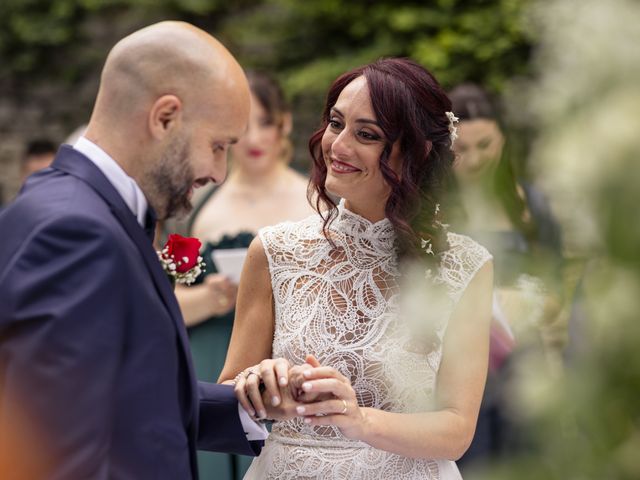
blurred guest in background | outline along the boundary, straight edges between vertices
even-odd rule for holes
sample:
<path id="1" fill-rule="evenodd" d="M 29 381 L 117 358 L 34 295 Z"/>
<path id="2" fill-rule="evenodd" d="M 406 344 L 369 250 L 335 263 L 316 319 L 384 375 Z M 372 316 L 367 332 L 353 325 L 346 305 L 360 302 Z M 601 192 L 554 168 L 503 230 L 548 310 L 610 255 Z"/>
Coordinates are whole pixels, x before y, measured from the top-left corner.
<path id="1" fill-rule="evenodd" d="M 539 340 L 553 353 L 557 353 L 564 337 L 558 333 L 558 321 L 560 309 L 560 293 L 561 241 L 559 229 L 544 198 L 534 186 L 517 178 L 514 170 L 512 150 L 508 146 L 497 112 L 487 93 L 479 85 L 463 84 L 450 91 L 453 110 L 459 121 L 454 149 L 457 156 L 454 169 L 459 189 L 461 209 L 454 223 L 456 231 L 466 232 L 487 247 L 494 256 L 496 289 L 494 294 L 490 354 L 490 371 L 474 441 L 459 463 L 462 471 L 499 458 L 521 441 L 516 435 L 508 414 L 506 386 L 510 373 L 508 360 L 513 351 Z"/>
<path id="2" fill-rule="evenodd" d="M 28 142 L 21 163 L 20 172 L 21 184 L 32 174 L 49 166 L 52 162 L 57 151 L 57 148 L 55 143 L 48 139 L 43 138 L 41 139 L 35 139 Z"/>
<path id="3" fill-rule="evenodd" d="M 189 333 L 192 352 L 198 378 L 211 381 L 217 379 L 223 367 L 233 324 L 237 285 L 218 272 L 211 256 L 214 249 L 247 248 L 260 228 L 287 220 L 299 220 L 314 213 L 306 199 L 307 179 L 288 166 L 293 150 L 289 138 L 292 127 L 292 117 L 281 88 L 271 77 L 263 73 L 247 73 L 251 91 L 251 109 L 248 131 L 231 149 L 232 166 L 228 179 L 223 185 L 206 191 L 195 208 L 188 222 L 187 233 L 200 239 L 204 245 L 203 255 L 207 264 L 205 276 L 191 287 L 177 286 L 176 292 Z M 250 463 L 250 458 L 205 452 L 199 452 L 200 477 L 205 480 L 242 478 Z"/>

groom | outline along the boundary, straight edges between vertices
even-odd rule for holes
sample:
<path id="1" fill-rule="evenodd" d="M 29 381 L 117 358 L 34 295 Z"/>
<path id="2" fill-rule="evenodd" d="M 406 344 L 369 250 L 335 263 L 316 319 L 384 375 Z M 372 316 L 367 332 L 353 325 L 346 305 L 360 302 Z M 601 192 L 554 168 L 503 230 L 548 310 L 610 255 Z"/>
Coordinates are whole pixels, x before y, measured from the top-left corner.
<path id="1" fill-rule="evenodd" d="M 189 210 L 192 190 L 210 181 L 220 182 L 225 178 L 227 150 L 246 130 L 251 96 L 242 70 L 230 53 L 210 35 L 186 23 L 164 22 L 141 30 L 121 40 L 111 51 L 104 66 L 98 96 L 86 133 L 74 146 L 62 145 L 51 167 L 31 177 L 16 200 L 0 216 L 0 479 L 188 479 L 197 477 L 195 448 L 256 455 L 266 434 L 238 405 L 231 386 L 196 383 L 180 310 L 150 241 L 156 220 Z"/>

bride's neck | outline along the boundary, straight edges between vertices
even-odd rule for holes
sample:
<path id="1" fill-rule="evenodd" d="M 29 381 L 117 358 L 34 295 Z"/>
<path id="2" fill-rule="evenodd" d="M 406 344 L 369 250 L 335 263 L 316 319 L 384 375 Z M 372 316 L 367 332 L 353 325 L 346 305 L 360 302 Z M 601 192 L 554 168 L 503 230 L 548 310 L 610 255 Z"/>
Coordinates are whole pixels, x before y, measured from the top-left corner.
<path id="1" fill-rule="evenodd" d="M 385 204 L 372 202 L 371 200 L 358 202 L 357 200 L 351 200 L 345 199 L 344 206 L 346 209 L 368 220 L 373 223 L 377 222 L 386 218 L 385 209 Z"/>

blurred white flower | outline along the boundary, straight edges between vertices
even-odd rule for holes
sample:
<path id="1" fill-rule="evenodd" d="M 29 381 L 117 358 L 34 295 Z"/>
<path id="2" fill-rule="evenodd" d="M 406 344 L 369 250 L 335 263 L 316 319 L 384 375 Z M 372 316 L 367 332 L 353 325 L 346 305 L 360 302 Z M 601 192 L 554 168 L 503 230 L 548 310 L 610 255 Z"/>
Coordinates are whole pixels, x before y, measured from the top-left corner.
<path id="1" fill-rule="evenodd" d="M 602 248 L 602 232 L 609 218 L 603 208 L 608 202 L 607 193 L 602 187 L 625 179 L 628 166 L 640 164 L 627 161 L 640 150 L 640 56 L 640 4 L 629 0 L 540 2 L 532 16 L 542 31 L 542 42 L 536 58 L 541 75 L 531 89 L 530 109 L 541 130 L 530 161 L 541 187 L 549 194 L 554 212 L 563 226 L 566 245 L 571 252 L 584 254 Z"/>

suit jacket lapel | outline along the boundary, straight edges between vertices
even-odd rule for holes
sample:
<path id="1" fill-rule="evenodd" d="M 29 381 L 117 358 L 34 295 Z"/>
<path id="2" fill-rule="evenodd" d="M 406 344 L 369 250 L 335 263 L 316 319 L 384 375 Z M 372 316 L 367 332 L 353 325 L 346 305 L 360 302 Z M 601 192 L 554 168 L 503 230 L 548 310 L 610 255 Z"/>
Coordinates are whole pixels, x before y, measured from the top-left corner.
<path id="1" fill-rule="evenodd" d="M 179 307 L 170 283 L 157 257 L 149 238 L 119 194 L 98 168 L 82 154 L 69 146 L 63 145 L 60 149 L 53 163 L 52 167 L 84 180 L 103 198 L 139 250 L 161 298 L 174 322 L 179 335 L 182 352 L 187 366 L 192 399 L 198 399 L 197 385 L 195 378 L 186 330 Z M 195 435 L 195 428 L 198 418 L 198 409 L 192 400 L 190 416 L 190 434 Z"/>

